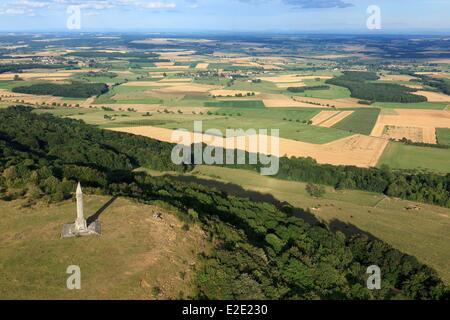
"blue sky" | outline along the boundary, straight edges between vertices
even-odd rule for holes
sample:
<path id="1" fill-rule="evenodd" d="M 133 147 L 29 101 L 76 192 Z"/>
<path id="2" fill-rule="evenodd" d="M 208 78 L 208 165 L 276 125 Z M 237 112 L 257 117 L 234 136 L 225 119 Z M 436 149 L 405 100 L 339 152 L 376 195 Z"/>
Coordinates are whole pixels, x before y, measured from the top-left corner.
<path id="1" fill-rule="evenodd" d="M 369 32 L 366 27 L 367 14 L 366 10 L 369 5 L 376 5 L 380 7 L 382 32 L 399 32 L 403 33 L 426 32 L 450 32 L 450 0 L 0 0 L 0 31 L 24 31 L 65 30 L 68 15 L 66 11 L 69 5 L 80 5 L 82 15 L 81 22 L 82 31 L 100 30 L 105 31 L 131 31 L 135 30 L 150 31 L 240 31 L 325 32 Z"/>

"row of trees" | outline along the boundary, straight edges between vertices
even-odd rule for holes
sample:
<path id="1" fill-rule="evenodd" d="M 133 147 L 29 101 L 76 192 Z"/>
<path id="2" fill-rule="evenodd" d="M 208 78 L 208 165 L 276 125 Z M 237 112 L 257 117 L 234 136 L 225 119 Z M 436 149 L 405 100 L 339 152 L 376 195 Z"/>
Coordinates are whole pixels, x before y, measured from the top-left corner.
<path id="1" fill-rule="evenodd" d="M 21 63 L 17 64 L 4 64 L 0 65 L 0 74 L 9 72 L 12 73 L 21 73 L 23 70 L 28 69 L 62 69 L 60 68 L 67 69 L 71 69 L 75 68 L 73 66 L 58 64 L 51 65 L 34 63 L 26 63 L 22 64 Z"/>
<path id="2" fill-rule="evenodd" d="M 281 157 L 280 160 L 280 166 L 279 171 L 276 177 L 281 179 L 314 183 L 332 186 L 337 189 L 356 189 L 385 194 L 389 196 L 421 202 L 429 203 L 441 206 L 450 207 L 450 173 L 444 175 L 427 172 L 399 170 L 391 170 L 387 165 L 380 168 L 362 168 L 351 166 L 336 166 L 324 164 L 318 164 L 314 158 Z M 247 169 L 259 171 L 260 165 L 236 165 L 237 168 Z"/>
<path id="3" fill-rule="evenodd" d="M 82 181 L 88 191 L 135 198 L 147 203 L 164 202 L 170 205 L 186 223 L 198 223 L 205 229 L 216 248 L 201 255 L 194 281 L 197 290 L 195 298 L 213 299 L 449 299 L 449 291 L 433 270 L 422 264 L 413 257 L 404 254 L 380 241 L 361 236 L 347 237 L 341 233 L 334 234 L 322 225 L 309 225 L 297 216 L 281 211 L 271 204 L 228 195 L 201 185 L 177 181 L 162 177 L 152 177 L 142 173 L 136 173 L 130 170 L 141 164 L 140 156 L 132 157 L 136 153 L 142 155 L 146 152 L 162 162 L 159 167 L 167 170 L 166 148 L 167 144 L 119 133 L 108 133 L 77 121 L 56 118 L 48 115 L 33 115 L 28 108 L 18 107 L 0 111 L 0 196 L 6 199 L 24 195 L 33 199 L 45 198 L 53 202 L 70 197 L 77 181 Z M 367 267 L 375 263 L 383 269 L 382 290 L 371 291 L 366 288 Z M 60 150 L 65 143 L 67 151 L 50 152 L 56 148 Z M 73 158 L 81 150 L 84 157 Z M 68 155 L 69 148 L 78 151 Z"/>
<path id="4" fill-rule="evenodd" d="M 311 86 L 295 87 L 289 87 L 288 86 L 287 91 L 295 93 L 302 93 L 308 90 L 328 90 L 330 87 L 326 85 L 319 85 L 315 86 Z"/>
<path id="5" fill-rule="evenodd" d="M 434 88 L 439 91 L 445 94 L 450 95 L 450 80 L 445 78 L 441 79 L 437 78 L 433 78 L 426 75 L 422 75 L 412 74 L 415 76 L 420 78 L 423 85 L 429 86 Z"/>

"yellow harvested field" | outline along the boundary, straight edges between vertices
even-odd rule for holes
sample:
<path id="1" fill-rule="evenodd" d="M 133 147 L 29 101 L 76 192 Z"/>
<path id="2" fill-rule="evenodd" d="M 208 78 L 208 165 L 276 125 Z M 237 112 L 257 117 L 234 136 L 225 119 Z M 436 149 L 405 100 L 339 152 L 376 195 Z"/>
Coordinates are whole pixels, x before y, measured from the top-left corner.
<path id="1" fill-rule="evenodd" d="M 446 78 L 450 79 L 450 73 L 440 72 L 418 72 L 415 74 L 421 75 L 425 75 L 430 76 L 434 78 Z"/>
<path id="2" fill-rule="evenodd" d="M 336 116 L 339 112 L 340 111 L 321 111 L 320 113 L 315 116 L 311 119 L 313 125 L 319 125 L 332 117 Z"/>
<path id="3" fill-rule="evenodd" d="M 272 76 L 264 77 L 259 78 L 264 81 L 267 81 L 277 83 L 291 83 L 300 82 L 304 80 L 317 79 L 329 79 L 333 78 L 330 76 L 314 76 L 302 75 L 294 74 L 291 74 L 287 75 Z"/>
<path id="4" fill-rule="evenodd" d="M 37 73 L 25 72 L 23 73 L 15 73 L 11 74 L 11 73 L 0 74 L 0 80 L 13 80 L 15 76 L 15 75 L 19 75 L 20 78 L 24 80 L 41 79 L 45 79 L 49 78 L 61 80 L 69 78 L 72 74 L 71 72 L 47 73 Z"/>
<path id="5" fill-rule="evenodd" d="M 321 123 L 319 126 L 329 128 L 338 123 L 354 112 L 352 111 L 342 111 Z"/>
<path id="6" fill-rule="evenodd" d="M 302 82 L 296 82 L 294 83 L 276 83 L 276 86 L 279 88 L 298 87 L 302 87 L 306 85 Z"/>
<path id="7" fill-rule="evenodd" d="M 423 86 L 421 85 L 403 84 L 402 84 L 403 86 L 414 89 L 423 89 Z"/>
<path id="8" fill-rule="evenodd" d="M 372 136 L 381 137 L 385 135 L 385 126 L 389 126 L 399 128 L 409 128 L 412 126 L 418 130 L 422 131 L 422 142 L 429 143 L 436 143 L 435 128 L 450 128 L 450 111 L 446 110 L 411 109 L 396 109 L 392 110 L 382 110 L 374 127 L 371 134 Z M 413 133 L 413 129 L 391 129 L 389 135 L 396 139 L 400 139 L 404 137 L 416 141 L 418 138 L 417 133 Z"/>
<path id="9" fill-rule="evenodd" d="M 189 66 L 185 65 L 178 66 L 176 65 L 171 65 L 173 66 L 167 65 L 169 66 L 161 66 L 160 68 L 164 69 L 165 70 L 184 70 L 189 69 Z"/>
<path id="10" fill-rule="evenodd" d="M 280 76 L 262 77 L 260 78 L 261 80 L 270 82 L 279 83 L 289 83 L 302 81 L 301 80 L 299 75 L 282 75 L 284 76 Z"/>
<path id="11" fill-rule="evenodd" d="M 436 139 L 435 128 L 429 127 L 401 127 L 389 125 L 384 126 L 382 138 L 400 140 L 405 138 L 414 142 L 419 142 L 423 143 L 436 144 Z"/>
<path id="12" fill-rule="evenodd" d="M 450 64 L 450 59 L 448 58 L 437 58 L 439 59 L 434 59 L 429 61 L 430 63 L 441 64 Z"/>
<path id="13" fill-rule="evenodd" d="M 331 79 L 334 77 L 330 76 L 318 76 L 313 75 L 309 76 L 300 76 L 300 79 L 303 80 L 307 80 L 324 79 Z"/>
<path id="14" fill-rule="evenodd" d="M 204 70 L 208 69 L 209 63 L 199 63 L 196 65 L 196 69 L 203 70 Z"/>
<path id="15" fill-rule="evenodd" d="M 209 91 L 212 90 L 220 88 L 219 86 L 200 84 L 178 84 L 176 85 L 170 85 L 170 86 L 159 89 L 158 88 L 158 92 L 165 93 L 204 93 Z"/>
<path id="16" fill-rule="evenodd" d="M 174 65 L 174 62 L 155 62 L 155 64 L 154 62 L 155 66 L 159 68 L 159 67 L 163 67 L 172 66 Z"/>
<path id="17" fill-rule="evenodd" d="M 195 51 L 181 50 L 183 51 L 167 51 L 155 52 L 155 53 L 160 55 L 162 57 L 160 58 L 168 59 L 172 59 L 177 58 L 180 56 L 192 55 L 195 54 Z"/>
<path id="18" fill-rule="evenodd" d="M 121 86 L 139 87 L 143 87 L 164 86 L 168 86 L 172 84 L 168 83 L 164 84 L 158 81 L 131 81 L 120 85 Z"/>
<path id="19" fill-rule="evenodd" d="M 279 140 L 279 151 L 272 144 L 267 148 L 262 145 L 259 149 L 263 153 L 281 156 L 311 157 L 315 159 L 320 163 L 338 165 L 354 165 L 360 167 L 372 167 L 376 165 L 388 142 L 388 140 L 380 138 L 366 136 L 358 134 L 325 144 L 319 145 L 281 138 Z M 175 143 L 194 142 L 194 134 L 190 132 L 180 133 L 179 140 L 172 139 L 172 134 L 174 130 L 149 126 L 141 126 L 143 127 L 111 128 L 110 130 L 135 134 L 163 141 Z M 251 137 L 247 137 L 242 145 L 238 144 L 236 138 L 226 138 L 204 134 L 196 134 L 198 140 L 205 142 L 206 144 L 220 147 L 230 145 L 238 146 L 237 149 L 244 149 L 250 152 L 255 152 L 260 140 L 270 142 L 270 137 L 259 135 L 252 138 L 257 141 L 255 145 L 250 146 Z M 184 137 L 183 141 L 180 137 Z"/>
<path id="20" fill-rule="evenodd" d="M 232 90 L 220 89 L 216 89 L 218 90 L 214 90 L 210 91 L 211 96 L 212 95 L 225 97 L 230 96 L 234 96 L 240 94 L 244 96 L 245 96 L 248 94 L 255 93 L 255 95 L 259 94 L 259 92 L 248 91 L 238 90 Z"/>
<path id="21" fill-rule="evenodd" d="M 281 94 L 262 94 L 261 93 L 260 98 L 262 98 L 264 103 L 266 107 L 271 108 L 294 107 L 318 108 L 324 108 L 321 106 L 314 105 L 299 101 L 297 101 L 288 96 Z"/>
<path id="22" fill-rule="evenodd" d="M 327 127 L 327 128 L 331 127 L 353 113 L 353 111 L 330 111 L 326 110 L 328 111 L 322 111 L 314 117 L 311 120 L 313 125 L 317 125 L 323 127 Z"/>
<path id="23" fill-rule="evenodd" d="M 70 77 L 75 73 L 81 73 L 94 72 L 99 69 L 91 69 L 69 70 L 71 71 L 64 70 L 60 70 L 56 71 L 45 69 L 34 69 L 33 71 L 29 71 L 25 70 L 24 72 L 20 73 L 8 73 L 0 74 L 0 80 L 13 80 L 16 74 L 24 80 L 37 80 L 41 79 L 46 80 L 62 80 L 66 79 Z"/>
<path id="24" fill-rule="evenodd" d="M 425 91 L 419 91 L 415 92 L 412 92 L 412 93 L 417 95 L 424 96 L 427 98 L 429 102 L 450 102 L 450 96 L 442 93 L 437 92 Z"/>
<path id="25" fill-rule="evenodd" d="M 0 96 L 2 97 L 2 101 L 13 102 L 20 101 L 29 104 L 40 104 L 44 103 L 48 104 L 57 103 L 61 104 L 65 103 L 69 105 L 75 105 L 81 102 L 78 100 L 68 100 L 61 97 L 50 96 L 46 95 L 33 95 L 29 94 L 17 93 L 12 92 L 5 89 L 0 89 Z"/>
<path id="26" fill-rule="evenodd" d="M 361 107 L 367 107 L 367 106 L 359 104 L 358 99 L 351 98 L 331 99 L 314 98 L 306 97 L 293 97 L 293 100 L 309 105 L 310 107 L 334 107 L 338 108 Z M 320 104 L 320 106 L 317 106 L 317 104 Z"/>
<path id="27" fill-rule="evenodd" d="M 190 78 L 175 78 L 167 79 L 165 78 L 161 80 L 158 82 L 163 83 L 180 82 L 190 82 L 193 80 Z"/>
<path id="28" fill-rule="evenodd" d="M 407 75 L 382 75 L 379 80 L 386 81 L 409 81 L 413 79 L 417 79 L 415 77 Z"/>

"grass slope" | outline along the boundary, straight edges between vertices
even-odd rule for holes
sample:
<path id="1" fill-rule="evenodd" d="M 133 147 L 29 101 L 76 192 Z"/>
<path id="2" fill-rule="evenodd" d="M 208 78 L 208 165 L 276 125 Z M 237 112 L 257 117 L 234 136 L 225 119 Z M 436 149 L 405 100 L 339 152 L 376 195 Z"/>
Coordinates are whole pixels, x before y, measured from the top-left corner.
<path id="1" fill-rule="evenodd" d="M 63 224 L 73 221 L 75 217 L 75 204 L 72 200 L 49 206 L 41 204 L 28 208 L 22 208 L 21 204 L 24 200 L 9 202 L 0 201 L 0 209 L 2 221 L 0 228 L 0 275 L 0 299 L 173 299 L 190 296 L 194 292 L 190 284 L 193 267 L 199 252 L 205 250 L 207 244 L 203 238 L 203 232 L 192 225 L 188 232 L 182 229 L 183 224 L 174 215 L 159 207 L 139 204 L 123 198 L 119 198 L 99 216 L 102 227 L 102 236 L 60 239 L 59 234 Z M 67 290 L 66 285 L 67 276 L 66 270 L 69 265 L 78 265 L 81 270 L 81 290 Z M 85 216 L 91 215 L 104 205 L 110 198 L 102 196 L 85 196 Z M 163 217 L 161 221 L 154 219 L 153 215 L 156 211 L 162 213 Z M 156 286 L 162 292 L 158 295 L 154 294 Z"/>

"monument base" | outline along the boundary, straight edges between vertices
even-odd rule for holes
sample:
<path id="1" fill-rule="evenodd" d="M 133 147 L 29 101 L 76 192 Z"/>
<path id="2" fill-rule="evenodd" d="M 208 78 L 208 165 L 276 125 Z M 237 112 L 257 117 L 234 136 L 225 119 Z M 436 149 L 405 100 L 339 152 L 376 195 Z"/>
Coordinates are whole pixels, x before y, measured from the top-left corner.
<path id="1" fill-rule="evenodd" d="M 101 235 L 101 226 L 99 222 L 95 221 L 93 222 L 87 226 L 87 229 L 83 230 L 77 230 L 75 227 L 76 223 L 68 224 L 64 224 L 61 231 L 61 238 L 75 237 L 78 236 Z"/>

